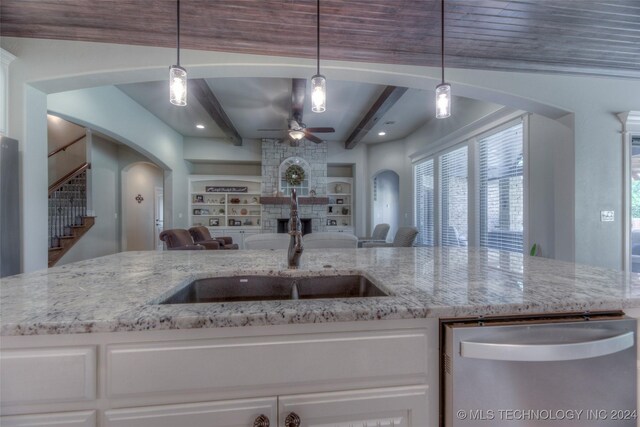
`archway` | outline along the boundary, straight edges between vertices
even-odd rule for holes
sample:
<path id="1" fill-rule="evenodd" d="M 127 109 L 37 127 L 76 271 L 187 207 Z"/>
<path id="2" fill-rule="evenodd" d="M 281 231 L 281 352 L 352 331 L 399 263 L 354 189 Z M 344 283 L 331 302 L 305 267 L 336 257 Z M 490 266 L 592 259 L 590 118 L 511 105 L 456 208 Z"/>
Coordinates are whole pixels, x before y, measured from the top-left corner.
<path id="1" fill-rule="evenodd" d="M 372 221 L 374 226 L 381 223 L 386 223 L 390 225 L 390 229 L 388 235 L 388 240 L 395 236 L 399 222 L 399 176 L 396 172 L 389 170 L 377 172 L 372 179 Z"/>

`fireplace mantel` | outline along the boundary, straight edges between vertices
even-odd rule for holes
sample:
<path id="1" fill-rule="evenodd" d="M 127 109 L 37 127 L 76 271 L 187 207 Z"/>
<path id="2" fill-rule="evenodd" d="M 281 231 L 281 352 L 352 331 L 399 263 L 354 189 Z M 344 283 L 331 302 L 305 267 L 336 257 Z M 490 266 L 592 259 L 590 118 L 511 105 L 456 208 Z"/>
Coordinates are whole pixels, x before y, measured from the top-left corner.
<path id="1" fill-rule="evenodd" d="M 263 205 L 290 205 L 291 201 L 290 197 L 276 197 L 264 196 L 260 198 L 260 203 Z M 329 197 L 298 197 L 298 205 L 325 205 L 329 204 Z"/>

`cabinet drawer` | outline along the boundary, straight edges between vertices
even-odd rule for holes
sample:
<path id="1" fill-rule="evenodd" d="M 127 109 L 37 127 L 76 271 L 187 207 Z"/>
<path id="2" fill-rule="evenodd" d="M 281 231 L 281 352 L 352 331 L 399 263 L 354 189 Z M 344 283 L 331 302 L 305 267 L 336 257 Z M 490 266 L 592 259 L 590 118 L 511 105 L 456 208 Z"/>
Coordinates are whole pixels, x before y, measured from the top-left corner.
<path id="1" fill-rule="evenodd" d="M 55 413 L 46 414 L 24 415 L 0 417 L 0 426 L 5 427 L 59 427 L 63 426 L 68 427 L 96 427 L 96 415 L 95 411 L 81 411 L 79 412 Z"/>
<path id="2" fill-rule="evenodd" d="M 60 348 L 13 350 L 5 350 L 0 353 L 0 390 L 3 406 L 14 404 L 55 403 L 87 400 L 93 400 L 96 395 L 96 347 L 62 347 Z"/>
<path id="3" fill-rule="evenodd" d="M 268 390 L 274 385 L 307 386 L 332 384 L 339 388 L 346 386 L 377 386 L 424 381 L 427 369 L 426 330 L 396 330 L 380 332 L 353 332 L 322 334 L 277 336 L 261 338 L 244 338 L 109 346 L 107 350 L 107 392 L 110 397 L 123 397 L 148 394 L 223 392 L 232 389 Z"/>
<path id="4" fill-rule="evenodd" d="M 273 398 L 239 400 L 229 401 L 156 406 L 105 411 L 105 427 L 176 427 L 180 426 L 197 427 L 222 427 L 253 426 L 257 417 L 261 415 L 268 417 L 271 426 L 277 427 L 277 399 Z"/>

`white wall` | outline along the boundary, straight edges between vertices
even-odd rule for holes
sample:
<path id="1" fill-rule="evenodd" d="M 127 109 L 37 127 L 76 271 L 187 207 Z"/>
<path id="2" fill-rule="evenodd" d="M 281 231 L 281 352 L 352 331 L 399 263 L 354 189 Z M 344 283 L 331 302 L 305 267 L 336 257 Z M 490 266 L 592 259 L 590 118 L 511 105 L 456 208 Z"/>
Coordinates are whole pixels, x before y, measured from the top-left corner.
<path id="1" fill-rule="evenodd" d="M 387 238 L 389 241 L 393 240 L 398 228 L 400 206 L 399 205 L 399 177 L 397 173 L 388 170 L 380 173 L 373 177 L 376 181 L 376 191 L 377 195 L 376 200 L 373 200 L 373 222 L 374 226 L 380 223 L 386 223 L 390 225 L 389 232 Z"/>
<path id="2" fill-rule="evenodd" d="M 91 168 L 89 172 L 92 176 L 92 183 L 93 209 L 96 217 L 94 226 L 60 259 L 56 265 L 61 265 L 81 260 L 102 256 L 119 252 L 120 246 L 120 176 L 120 168 L 118 158 L 118 146 L 93 134 L 92 139 L 92 154 Z"/>
<path id="3" fill-rule="evenodd" d="M 573 112 L 575 126 L 574 147 L 575 214 L 571 226 L 575 232 L 576 261 L 617 268 L 622 267 L 622 227 L 619 221 L 601 224 L 599 217 L 600 210 L 615 210 L 617 219 L 621 217 L 622 201 L 622 153 L 620 132 L 621 126 L 614 113 L 640 109 L 640 80 L 535 73 L 448 69 L 448 80 L 452 85 L 454 94 L 484 100 L 556 119 Z M 23 199 L 24 224 L 30 226 L 23 234 L 25 245 L 25 266 L 29 268 L 46 266 L 46 249 L 38 236 L 46 236 L 46 222 L 41 212 L 46 212 L 46 178 L 38 175 L 46 168 L 46 154 L 41 146 L 46 139 L 46 130 L 38 121 L 44 122 L 46 111 L 45 94 L 93 86 L 166 79 L 167 58 L 174 54 L 171 49 L 51 40 L 23 39 L 3 37 L 0 45 L 18 57 L 10 66 L 10 98 L 9 136 L 20 140 L 24 163 L 22 184 L 24 189 L 33 199 Z M 183 59 L 192 78 L 211 77 L 240 77 L 247 76 L 308 78 L 314 71 L 314 62 L 310 59 L 290 58 L 184 50 Z M 324 74 L 331 79 L 411 87 L 431 91 L 439 81 L 439 69 L 426 67 L 335 61 L 324 61 Z M 186 184 L 173 188 L 186 188 Z M 407 184 L 401 181 L 401 188 Z"/>

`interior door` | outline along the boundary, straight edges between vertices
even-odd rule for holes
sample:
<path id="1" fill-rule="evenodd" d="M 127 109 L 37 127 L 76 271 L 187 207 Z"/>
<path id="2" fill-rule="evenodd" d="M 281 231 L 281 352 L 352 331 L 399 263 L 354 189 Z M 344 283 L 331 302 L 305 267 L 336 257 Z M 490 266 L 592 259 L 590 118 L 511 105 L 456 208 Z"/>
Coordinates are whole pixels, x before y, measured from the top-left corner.
<path id="1" fill-rule="evenodd" d="M 294 427 L 298 421 L 300 426 L 309 427 L 420 427 L 435 427 L 437 422 L 437 414 L 430 423 L 427 417 L 427 386 L 409 386 L 366 390 L 308 394 L 307 395 L 281 396 L 278 403 L 279 409 L 279 427 Z"/>

